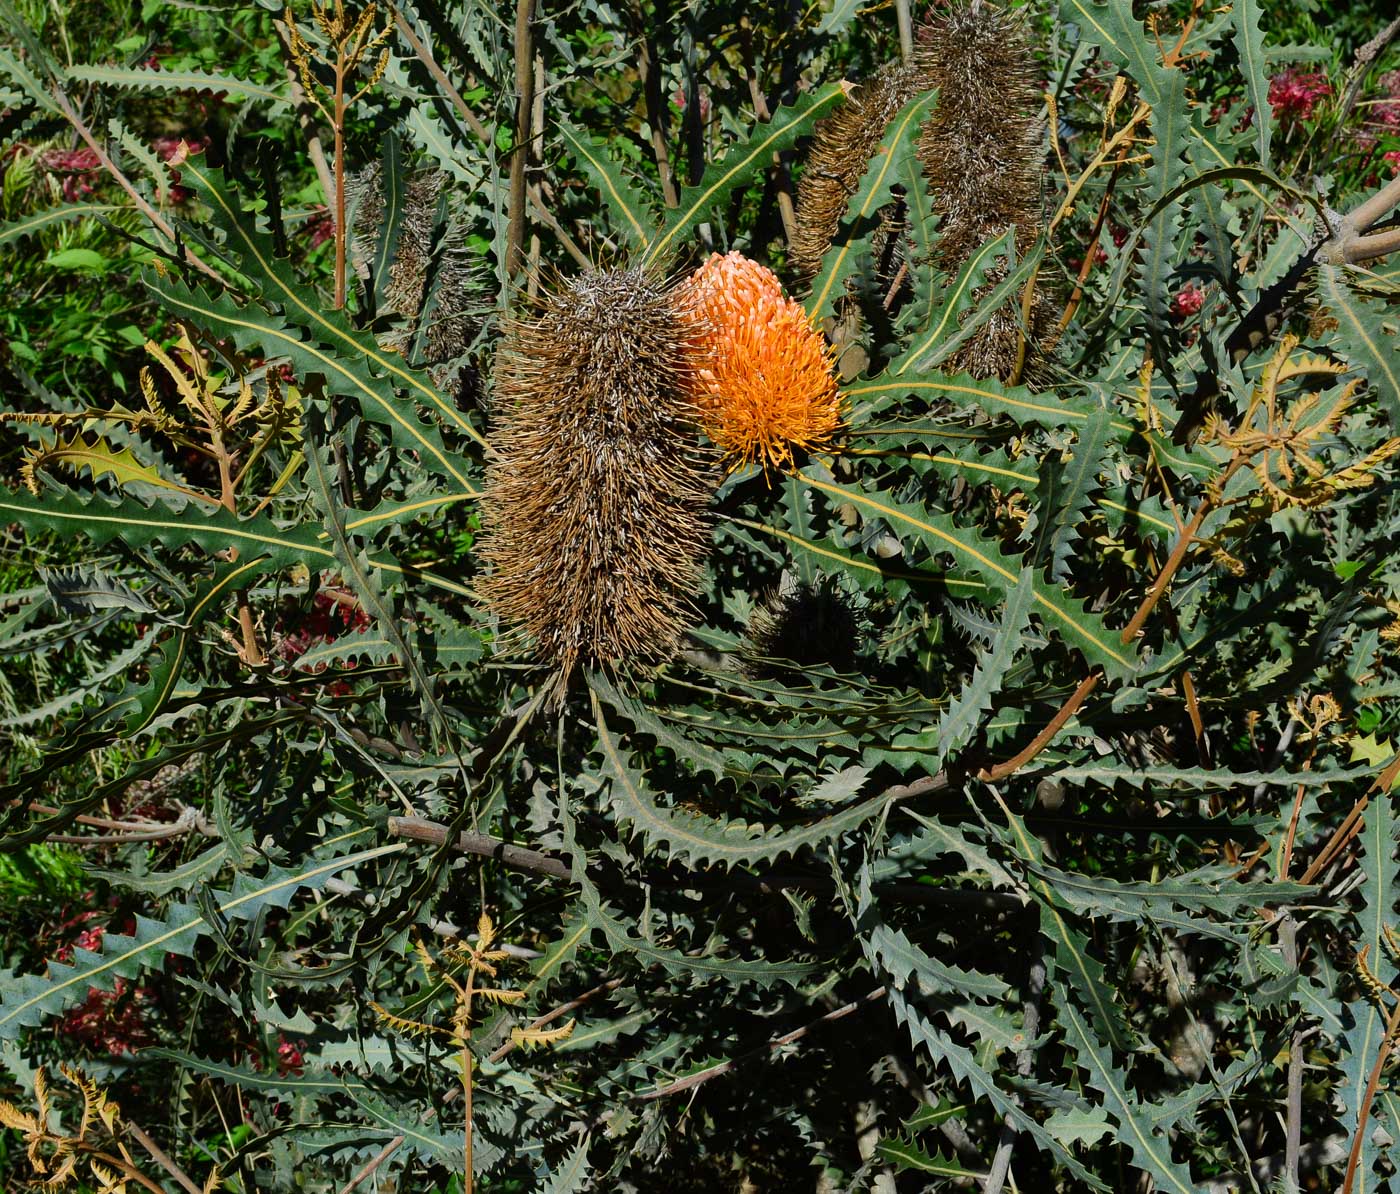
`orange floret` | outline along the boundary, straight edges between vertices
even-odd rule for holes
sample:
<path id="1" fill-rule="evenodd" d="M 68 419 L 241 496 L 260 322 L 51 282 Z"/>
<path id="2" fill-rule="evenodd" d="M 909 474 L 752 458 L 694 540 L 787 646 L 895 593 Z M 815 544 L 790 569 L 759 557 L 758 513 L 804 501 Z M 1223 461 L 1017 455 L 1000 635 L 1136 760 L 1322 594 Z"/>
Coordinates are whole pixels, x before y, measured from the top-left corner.
<path id="1" fill-rule="evenodd" d="M 815 450 L 829 445 L 841 422 L 841 401 L 834 374 L 835 354 L 800 304 L 786 298 L 773 272 L 735 251 L 724 255 L 714 254 L 682 285 L 680 300 L 700 325 L 697 405 L 705 432 L 722 451 L 731 470 L 752 462 L 779 471 L 793 467 L 793 449 Z"/>

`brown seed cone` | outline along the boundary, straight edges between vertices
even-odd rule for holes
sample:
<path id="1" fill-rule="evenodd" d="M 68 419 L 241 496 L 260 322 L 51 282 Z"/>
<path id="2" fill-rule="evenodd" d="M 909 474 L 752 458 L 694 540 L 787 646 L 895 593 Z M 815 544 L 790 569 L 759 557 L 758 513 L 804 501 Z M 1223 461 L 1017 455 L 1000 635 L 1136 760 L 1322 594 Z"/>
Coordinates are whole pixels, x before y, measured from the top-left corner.
<path id="1" fill-rule="evenodd" d="M 402 317 L 406 324 L 380 335 L 379 342 L 386 349 L 407 355 L 413 347 L 431 276 L 436 285 L 436 301 L 428 313 L 422 359 L 437 386 L 452 389 L 451 362 L 469 348 L 488 310 L 483 284 L 464 241 L 464 231 L 458 219 L 449 214 L 439 239 L 439 200 L 450 179 L 444 171 L 426 170 L 409 175 L 403 201 L 403 211 L 384 297 L 385 311 Z M 375 162 L 351 180 L 357 200 L 350 249 L 360 277 L 368 279 L 385 210 L 381 167 Z"/>
<path id="2" fill-rule="evenodd" d="M 933 260 L 949 274 L 956 274 L 980 246 L 1015 225 L 1017 251 L 1029 249 L 1042 228 L 1041 173 L 1043 154 L 1038 116 L 1042 105 L 1037 69 L 1021 19 L 986 2 L 978 6 L 932 11 L 920 30 L 914 60 L 925 87 L 939 89 L 937 104 L 921 133 L 918 150 L 940 230 Z M 994 315 L 953 357 L 948 367 L 979 377 L 1008 377 L 1017 359 L 1018 313 L 1014 303 Z M 1028 351 L 1032 353 L 1053 322 L 1052 303 L 1037 294 L 1032 310 Z M 989 270 L 983 294 L 1006 275 L 1004 266 Z"/>
<path id="3" fill-rule="evenodd" d="M 855 192 L 893 116 L 925 88 L 918 67 L 895 62 L 883 67 L 872 79 L 855 87 L 842 104 L 829 116 L 817 123 L 812 147 L 799 184 L 794 233 L 790 251 L 790 263 L 801 281 L 809 280 L 817 274 Z"/>
<path id="4" fill-rule="evenodd" d="M 495 404 L 500 413 L 482 506 L 485 535 L 482 556 L 491 568 L 480 590 L 508 628 L 506 647 L 532 646 L 537 657 L 558 667 L 554 700 L 561 700 L 575 664 L 655 660 L 673 654 L 690 615 L 710 537 L 706 509 L 715 478 L 714 465 L 694 434 L 695 323 L 678 312 L 672 291 L 638 269 L 584 272 L 542 299 L 536 317 L 509 321 L 498 360 Z"/>

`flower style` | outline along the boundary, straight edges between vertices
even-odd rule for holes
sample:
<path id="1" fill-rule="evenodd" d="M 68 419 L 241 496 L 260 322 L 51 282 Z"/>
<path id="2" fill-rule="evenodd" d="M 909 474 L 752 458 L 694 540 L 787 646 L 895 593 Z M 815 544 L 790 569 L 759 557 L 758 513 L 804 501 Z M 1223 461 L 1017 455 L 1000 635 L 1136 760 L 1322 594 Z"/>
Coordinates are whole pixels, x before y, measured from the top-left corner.
<path id="1" fill-rule="evenodd" d="M 733 470 L 751 462 L 778 471 L 792 468 L 794 449 L 812 450 L 827 446 L 839 427 L 842 405 L 834 374 L 835 354 L 800 304 L 785 297 L 774 273 L 735 251 L 724 255 L 714 254 L 681 286 L 680 304 L 698 327 L 699 360 L 695 400 L 702 424 Z"/>

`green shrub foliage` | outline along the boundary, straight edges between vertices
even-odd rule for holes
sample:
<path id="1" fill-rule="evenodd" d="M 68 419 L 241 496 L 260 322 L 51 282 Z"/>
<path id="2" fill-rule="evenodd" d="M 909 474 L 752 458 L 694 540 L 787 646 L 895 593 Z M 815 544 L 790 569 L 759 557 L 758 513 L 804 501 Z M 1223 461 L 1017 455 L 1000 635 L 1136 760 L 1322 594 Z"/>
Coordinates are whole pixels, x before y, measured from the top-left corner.
<path id="1" fill-rule="evenodd" d="M 1385 6 L 1350 8 L 1337 25 L 1281 5 L 1093 0 L 794 6 L 479 3 L 146 5 L 139 29 L 122 7 L 0 2 L 1 527 L 0 1028 L 6 1189 L 74 1164 L 64 1181 L 235 1190 L 1386 1190 L 1396 1178 L 1400 941 L 1395 935 L 1400 609 L 1400 316 L 1400 73 Z M 773 269 L 827 340 L 843 397 L 839 434 L 786 469 L 721 471 L 702 431 L 700 334 L 675 285 L 713 253 L 735 250 Z"/>

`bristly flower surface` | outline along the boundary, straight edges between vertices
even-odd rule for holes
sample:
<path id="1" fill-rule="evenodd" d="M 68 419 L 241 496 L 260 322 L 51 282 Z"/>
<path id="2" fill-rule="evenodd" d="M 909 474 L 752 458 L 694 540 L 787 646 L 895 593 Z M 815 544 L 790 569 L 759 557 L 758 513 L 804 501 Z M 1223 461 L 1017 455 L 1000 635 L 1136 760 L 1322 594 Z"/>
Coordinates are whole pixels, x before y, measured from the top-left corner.
<path id="1" fill-rule="evenodd" d="M 792 466 L 794 449 L 814 450 L 828 446 L 840 426 L 842 407 L 834 372 L 835 354 L 800 304 L 787 298 L 773 272 L 735 251 L 725 255 L 713 254 L 683 285 L 681 298 L 700 334 L 696 400 L 702 424 L 732 470 L 752 462 L 780 472 Z"/>
<path id="2" fill-rule="evenodd" d="M 693 428 L 698 338 L 694 321 L 677 308 L 677 295 L 639 270 L 588 271 L 543 299 L 537 317 L 510 322 L 497 367 L 495 405 L 501 412 L 482 506 L 487 537 L 482 553 L 492 569 L 480 588 L 509 630 L 507 646 L 531 644 L 539 658 L 558 667 L 555 700 L 561 699 L 574 665 L 664 658 L 673 651 L 687 622 L 709 540 L 705 509 L 712 491 L 712 463 Z"/>
<path id="3" fill-rule="evenodd" d="M 950 275 L 955 275 L 980 246 L 1014 226 L 1017 251 L 1023 253 L 1033 244 L 1042 227 L 1041 169 L 1044 153 L 1039 122 L 1042 103 L 1036 64 L 1021 17 L 985 3 L 932 11 L 920 32 L 915 58 L 926 87 L 939 90 L 935 110 L 922 129 L 918 152 L 940 228 L 934 259 Z M 1014 302 L 996 312 L 951 359 L 948 368 L 980 378 L 997 377 L 1005 380 L 1014 373 L 1020 340 L 1019 312 Z M 1049 299 L 1037 293 L 1031 312 L 1030 339 L 1032 346 L 1045 337 L 1053 317 Z M 1007 274 L 1006 265 L 1000 263 L 988 271 L 979 299 Z"/>

